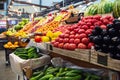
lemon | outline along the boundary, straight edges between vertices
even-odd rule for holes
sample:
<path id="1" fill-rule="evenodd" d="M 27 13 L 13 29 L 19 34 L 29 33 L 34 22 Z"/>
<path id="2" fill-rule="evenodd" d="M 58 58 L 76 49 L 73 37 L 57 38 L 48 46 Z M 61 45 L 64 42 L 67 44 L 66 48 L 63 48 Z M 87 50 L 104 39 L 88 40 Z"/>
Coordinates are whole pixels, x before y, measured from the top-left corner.
<path id="1" fill-rule="evenodd" d="M 5 48 L 9 48 L 9 47 L 6 43 L 4 46 Z"/>
<path id="2" fill-rule="evenodd" d="M 52 31 L 48 31 L 46 35 L 48 37 L 53 38 L 54 35 Z"/>
<path id="3" fill-rule="evenodd" d="M 59 31 L 58 31 L 54 33 L 54 37 L 56 38 L 61 34 L 63 33 Z"/>
<path id="4" fill-rule="evenodd" d="M 14 45 L 10 42 L 8 42 L 7 45 L 9 46 Z"/>
<path id="5" fill-rule="evenodd" d="M 18 42 L 14 42 L 14 45 L 18 45 Z"/>
<path id="6" fill-rule="evenodd" d="M 42 38 L 42 42 L 49 42 L 50 40 L 50 38 L 46 36 L 43 36 Z"/>

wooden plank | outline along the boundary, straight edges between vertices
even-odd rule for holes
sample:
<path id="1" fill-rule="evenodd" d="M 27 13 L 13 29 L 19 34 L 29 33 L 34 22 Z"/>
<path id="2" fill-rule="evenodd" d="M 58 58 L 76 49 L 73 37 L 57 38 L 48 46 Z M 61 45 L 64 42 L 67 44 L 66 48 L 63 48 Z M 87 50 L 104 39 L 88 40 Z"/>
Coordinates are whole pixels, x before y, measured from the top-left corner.
<path id="1" fill-rule="evenodd" d="M 114 70 L 119 71 L 120 71 L 120 60 L 112 59 L 109 55 L 109 54 L 104 53 L 93 50 L 94 51 L 91 51 L 90 63 L 103 67 Z"/>
<path id="2" fill-rule="evenodd" d="M 50 55 L 52 59 L 54 57 L 59 57 L 63 58 L 63 59 L 71 62 L 75 64 L 76 65 L 83 67 L 89 68 L 93 68 L 104 69 L 103 67 L 96 65 L 90 63 L 85 61 L 76 59 L 66 56 L 56 53 L 52 52 L 48 55 Z"/>

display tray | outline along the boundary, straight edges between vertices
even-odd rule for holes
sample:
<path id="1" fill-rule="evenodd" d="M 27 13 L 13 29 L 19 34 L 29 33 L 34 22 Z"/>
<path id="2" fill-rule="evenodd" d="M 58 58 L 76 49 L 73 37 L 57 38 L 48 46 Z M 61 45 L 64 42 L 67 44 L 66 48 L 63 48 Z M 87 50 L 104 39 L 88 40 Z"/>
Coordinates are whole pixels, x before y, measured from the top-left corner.
<path id="1" fill-rule="evenodd" d="M 120 71 L 120 60 L 117 60 L 110 57 L 109 54 L 104 53 L 93 50 L 91 50 L 91 52 L 90 63 L 101 66 L 107 68 L 117 71 Z"/>
<path id="2" fill-rule="evenodd" d="M 83 61 L 91 63 L 105 68 L 117 71 L 120 71 L 120 60 L 117 60 L 110 57 L 109 54 L 104 53 L 93 50 L 85 49 L 80 49 L 73 51 L 62 49 L 54 47 L 49 43 L 46 43 L 47 50 L 51 52 L 53 52 L 57 54 L 58 54 L 72 58 Z"/>
<path id="3" fill-rule="evenodd" d="M 60 58 L 57 57 L 52 59 L 55 59 L 55 61 L 57 61 L 59 65 L 59 61 L 61 61 L 61 60 L 62 59 L 62 63 L 64 66 L 59 66 L 61 65 L 55 66 L 56 64 L 56 62 L 54 63 L 55 62 L 52 63 L 35 69 L 30 69 L 30 67 L 27 67 L 23 69 L 24 76 L 25 80 L 33 80 L 31 79 L 30 79 L 34 73 L 34 72 L 39 71 L 45 72 L 44 73 L 44 74 L 48 75 L 51 74 L 55 76 L 53 77 L 59 77 L 61 76 L 58 76 L 58 72 L 60 74 L 65 73 L 66 74 L 64 71 L 64 70 L 68 72 L 67 73 L 72 69 L 79 71 L 79 70 L 83 73 L 78 74 L 82 76 L 81 77 L 82 79 L 80 80 L 85 80 L 86 76 L 89 76 L 86 74 L 96 75 L 100 77 L 98 80 L 102 80 L 107 76 L 109 75 L 104 74 L 102 73 L 106 73 L 106 71 L 98 69 L 85 68 L 78 66 L 77 66 L 70 62 L 66 61 L 65 62 L 61 57 L 61 59 Z M 52 70 L 54 69 L 50 68 L 51 67 L 58 69 L 60 70 Z M 66 77 L 65 75 L 64 75 L 62 76 L 60 77 Z M 49 80 L 49 78 L 44 79 L 47 80 Z M 49 72 L 50 70 L 51 69 L 52 69 L 51 71 L 53 72 Z M 56 79 L 54 80 L 58 80 L 60 79 Z M 68 71 L 66 70 L 69 69 Z M 49 74 L 46 73 L 48 72 Z M 50 61 L 52 62 L 52 60 Z M 49 69 L 47 68 L 49 67 Z M 71 75 L 70 77 L 72 77 Z M 36 80 L 38 80 L 37 78 Z M 77 78 L 76 80 L 78 80 Z M 57 59 L 58 58 L 58 61 Z M 64 69 L 61 69 L 62 68 Z"/>
<path id="4" fill-rule="evenodd" d="M 40 56 L 42 57 L 30 59 L 26 59 L 26 60 L 19 57 L 13 53 L 9 55 L 11 66 L 13 72 L 19 75 L 23 75 L 22 69 L 25 67 L 29 66 L 31 69 L 34 69 L 45 65 L 49 63 L 50 63 L 50 57 L 51 56 L 40 53 L 37 53 L 43 56 Z"/>
<path id="5" fill-rule="evenodd" d="M 54 47 L 49 43 L 46 43 L 47 50 L 55 53 L 63 55 L 69 57 L 80 60 L 88 62 L 90 61 L 90 49 L 77 49 L 74 51 L 62 49 Z"/>

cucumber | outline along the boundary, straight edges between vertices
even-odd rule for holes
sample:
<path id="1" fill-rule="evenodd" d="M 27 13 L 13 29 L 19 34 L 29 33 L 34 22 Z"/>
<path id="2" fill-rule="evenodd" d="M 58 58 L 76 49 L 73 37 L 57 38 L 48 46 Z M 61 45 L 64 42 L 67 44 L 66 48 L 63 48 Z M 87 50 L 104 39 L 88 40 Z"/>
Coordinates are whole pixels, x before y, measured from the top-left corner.
<path id="1" fill-rule="evenodd" d="M 18 54 L 16 55 L 23 59 L 28 59 L 28 55 L 26 54 Z"/>
<path id="2" fill-rule="evenodd" d="M 38 75 L 43 71 L 36 71 L 38 72 L 34 72 L 32 75 L 33 77 Z"/>
<path id="3" fill-rule="evenodd" d="M 84 79 L 86 80 L 90 80 L 91 75 L 89 75 Z"/>
<path id="4" fill-rule="evenodd" d="M 102 78 L 96 75 L 91 75 L 91 76 L 90 80 L 100 80 Z"/>
<path id="5" fill-rule="evenodd" d="M 62 77 L 66 75 L 69 71 L 64 71 L 66 72 L 58 73 L 55 75 L 58 77 Z"/>
<path id="6" fill-rule="evenodd" d="M 68 72 L 73 73 L 81 74 L 83 72 L 80 70 L 72 70 Z"/>
<path id="7" fill-rule="evenodd" d="M 80 74 L 76 73 L 69 72 L 64 75 L 68 77 L 73 77 L 78 75 Z"/>
<path id="8" fill-rule="evenodd" d="M 50 69 L 46 71 L 46 74 L 52 74 L 59 71 L 59 68 L 52 68 L 54 69 Z"/>
<path id="9" fill-rule="evenodd" d="M 63 80 L 81 80 L 82 76 L 80 75 L 73 77 L 63 77 Z"/>
<path id="10" fill-rule="evenodd" d="M 64 78 L 62 77 L 55 77 L 50 80 L 64 80 Z"/>
<path id="11" fill-rule="evenodd" d="M 40 74 L 34 77 L 30 78 L 30 80 L 37 80 L 41 78 L 44 74 L 42 71 Z"/>
<path id="12" fill-rule="evenodd" d="M 51 74 L 47 75 L 46 75 L 39 79 L 40 80 L 48 80 L 53 77 L 55 77 Z"/>

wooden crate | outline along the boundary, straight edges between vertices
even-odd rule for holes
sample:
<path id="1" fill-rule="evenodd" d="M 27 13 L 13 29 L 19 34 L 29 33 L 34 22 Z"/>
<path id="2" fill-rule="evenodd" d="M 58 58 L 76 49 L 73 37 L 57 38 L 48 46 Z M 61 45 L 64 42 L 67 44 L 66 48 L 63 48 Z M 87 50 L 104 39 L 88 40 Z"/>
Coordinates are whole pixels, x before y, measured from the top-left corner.
<path id="1" fill-rule="evenodd" d="M 107 68 L 108 62 L 107 64 L 108 60 L 108 54 L 104 54 L 104 53 L 93 50 L 91 50 L 91 52 L 90 63 L 94 64 Z"/>
<path id="2" fill-rule="evenodd" d="M 120 71 L 120 60 L 112 59 L 109 55 L 109 54 L 104 53 L 93 50 L 91 50 L 91 52 L 90 63 L 104 67 L 110 69 L 117 71 Z"/>
<path id="3" fill-rule="evenodd" d="M 47 47 L 47 50 L 55 53 L 69 57 L 76 59 L 81 60 L 88 62 L 90 61 L 90 50 L 88 49 L 78 49 L 74 51 L 67 50 L 54 47 L 50 44 L 48 43 L 46 43 Z"/>
<path id="4" fill-rule="evenodd" d="M 120 71 L 120 60 L 113 59 L 109 57 L 108 58 L 108 67 L 111 69 L 118 71 Z"/>

